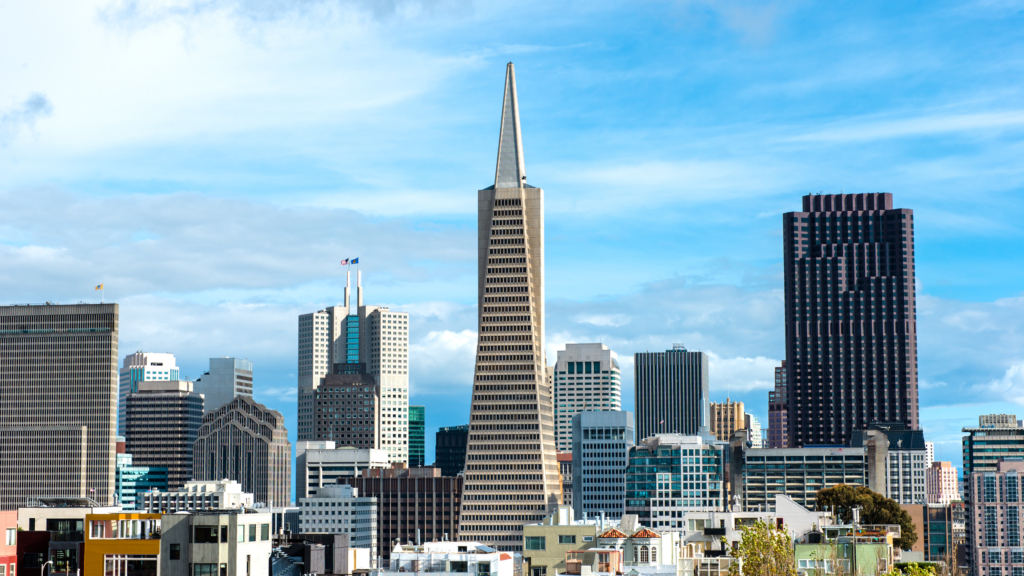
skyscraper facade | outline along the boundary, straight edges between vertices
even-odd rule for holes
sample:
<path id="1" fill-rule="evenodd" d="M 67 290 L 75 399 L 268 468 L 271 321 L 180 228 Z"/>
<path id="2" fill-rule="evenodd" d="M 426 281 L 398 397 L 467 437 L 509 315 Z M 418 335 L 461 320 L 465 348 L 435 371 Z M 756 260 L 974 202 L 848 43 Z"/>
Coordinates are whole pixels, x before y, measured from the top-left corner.
<path id="1" fill-rule="evenodd" d="M 165 353 L 148 353 L 140 351 L 125 356 L 119 376 L 118 411 L 118 434 L 125 435 L 125 417 L 126 399 L 128 394 L 137 392 L 139 383 L 145 381 L 179 381 L 179 369 L 176 365 L 176 360 L 173 354 Z"/>
<path id="2" fill-rule="evenodd" d="M 58 496 L 91 497 L 102 505 L 110 505 L 114 500 L 115 459 L 118 383 L 118 304 L 107 304 L 0 306 L 0 511 L 24 507 L 28 496 Z"/>
<path id="3" fill-rule="evenodd" d="M 193 386 L 194 392 L 204 395 L 204 412 L 212 411 L 229 402 L 236 397 L 243 396 L 253 398 L 253 364 L 250 360 L 227 357 L 209 359 L 209 370 L 194 382 Z"/>
<path id="4" fill-rule="evenodd" d="M 769 413 L 768 448 L 785 448 L 789 446 L 788 439 L 788 402 L 786 372 L 786 361 L 782 360 L 781 366 L 775 368 L 774 390 L 769 391 Z"/>
<path id="5" fill-rule="evenodd" d="M 746 425 L 745 418 L 745 407 L 743 402 L 734 402 L 727 398 L 725 403 L 710 402 L 709 406 L 710 416 L 710 433 L 720 441 L 727 442 L 731 440 L 735 431 L 745 429 Z"/>
<path id="6" fill-rule="evenodd" d="M 409 458 L 409 423 L 408 406 L 409 378 L 408 363 L 409 317 L 407 313 L 393 311 L 385 306 L 364 305 L 361 283 L 361 272 L 357 272 L 357 291 L 355 313 L 350 313 L 350 287 L 347 279 L 344 304 L 299 317 L 299 333 L 298 440 L 314 440 L 323 437 L 315 430 L 318 410 L 316 390 L 330 373 L 354 373 L 360 370 L 373 378 L 380 401 L 374 446 L 387 450 L 391 462 L 407 462 Z M 358 368 L 338 365 L 362 365 Z"/>
<path id="7" fill-rule="evenodd" d="M 379 448 L 388 451 L 391 462 L 407 462 L 409 458 L 409 382 L 408 362 L 409 318 L 408 313 L 393 311 L 384 306 L 365 306 L 359 305 L 360 337 L 360 362 L 366 365 L 366 372 L 373 376 L 377 384 L 380 396 L 380 407 Z"/>
<path id="8" fill-rule="evenodd" d="M 572 452 L 572 506 L 577 517 L 597 516 L 603 513 L 612 518 L 620 518 L 624 512 L 625 483 L 624 479 L 629 451 L 635 444 L 633 425 L 633 415 L 627 411 L 583 411 L 573 417 L 574 441 Z"/>
<path id="9" fill-rule="evenodd" d="M 252 493 L 257 503 L 262 503 L 268 506 L 286 504 L 291 501 L 291 448 L 283 415 L 260 404 L 245 396 L 240 396 L 214 411 L 205 413 L 194 447 L 193 479 L 206 481 L 228 479 L 237 481 L 245 492 Z"/>
<path id="10" fill-rule="evenodd" d="M 366 374 L 358 370 L 343 372 L 347 368 L 364 366 L 360 364 L 349 364 L 337 363 L 334 367 L 338 372 L 325 376 L 312 394 L 316 404 L 314 421 L 315 439 L 332 441 L 341 446 L 351 446 L 359 448 L 379 448 L 380 439 L 381 403 L 376 383 L 372 375 Z"/>
<path id="11" fill-rule="evenodd" d="M 177 490 L 193 478 L 193 449 L 202 420 L 204 405 L 203 396 L 193 391 L 192 382 L 184 381 L 139 382 L 137 391 L 128 395 L 126 399 L 126 452 L 131 454 L 135 466 L 163 467 L 167 470 L 167 490 Z"/>
<path id="12" fill-rule="evenodd" d="M 555 445 L 554 416 L 544 354 L 544 227 L 543 190 L 526 184 L 513 65 L 509 62 L 507 68 L 495 184 L 478 192 L 478 307 L 480 321 L 463 498 L 459 534 L 460 541 L 477 541 L 504 551 L 522 550 L 522 525 L 541 521 L 559 503 L 561 491 Z"/>
<path id="13" fill-rule="evenodd" d="M 901 422 L 911 429 L 919 428 L 913 215 L 910 209 L 894 209 L 891 193 L 868 193 L 860 194 L 810 195 L 803 197 L 803 210 L 783 215 L 787 376 L 789 445 L 845 445 L 853 431 L 865 429 L 873 422 Z"/>
<path id="14" fill-rule="evenodd" d="M 671 351 L 635 353 L 635 378 L 636 436 L 638 444 L 645 439 L 657 434 L 667 433 L 689 435 L 696 435 L 709 432 L 709 360 L 704 352 L 689 352 L 681 345 L 675 345 Z"/>
<path id="15" fill-rule="evenodd" d="M 573 451 L 573 419 L 576 414 L 585 411 L 621 411 L 621 390 L 620 371 L 617 355 L 606 346 L 599 343 L 584 344 L 566 344 L 565 350 L 558 351 L 554 371 L 556 436 L 557 448 L 560 452 Z"/>
<path id="16" fill-rule="evenodd" d="M 421 467 L 425 465 L 425 406 L 409 406 L 409 467 Z"/>

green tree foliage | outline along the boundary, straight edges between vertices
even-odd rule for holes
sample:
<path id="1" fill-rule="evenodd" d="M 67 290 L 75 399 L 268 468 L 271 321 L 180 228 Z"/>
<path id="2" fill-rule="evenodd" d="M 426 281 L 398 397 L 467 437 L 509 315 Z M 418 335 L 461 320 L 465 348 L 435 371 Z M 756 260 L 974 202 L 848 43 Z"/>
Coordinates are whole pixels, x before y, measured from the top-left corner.
<path id="1" fill-rule="evenodd" d="M 739 563 L 733 563 L 729 570 L 730 576 L 797 576 L 793 544 L 788 531 L 785 527 L 780 529 L 759 520 L 753 525 L 744 528 L 738 548 L 734 552 L 733 556 L 742 562 L 742 571 L 739 567 Z"/>
<path id="2" fill-rule="evenodd" d="M 837 485 L 831 488 L 823 489 L 817 493 L 816 504 L 819 510 L 833 510 L 843 523 L 852 523 L 854 508 L 861 507 L 860 518 L 861 524 L 898 524 L 901 528 L 901 537 L 897 542 L 901 549 L 908 550 L 917 542 L 918 536 L 909 514 L 901 508 L 897 502 L 862 486 Z"/>

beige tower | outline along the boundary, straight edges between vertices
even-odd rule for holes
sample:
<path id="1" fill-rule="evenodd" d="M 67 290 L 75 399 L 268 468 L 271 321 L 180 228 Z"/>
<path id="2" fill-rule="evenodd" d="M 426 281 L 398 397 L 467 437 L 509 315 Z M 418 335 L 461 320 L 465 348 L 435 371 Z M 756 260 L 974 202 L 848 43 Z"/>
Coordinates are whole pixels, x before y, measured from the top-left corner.
<path id="1" fill-rule="evenodd" d="M 728 441 L 732 438 L 734 431 L 746 428 L 744 402 L 733 402 L 728 399 L 725 403 L 710 403 L 710 433 L 716 438 L 721 441 Z"/>
<path id="2" fill-rule="evenodd" d="M 459 534 L 460 540 L 482 542 L 504 551 L 522 550 L 522 525 L 541 521 L 559 502 L 561 491 L 555 445 L 553 414 L 544 353 L 544 231 L 543 190 L 526 184 L 513 64 L 507 66 L 495 185 L 479 191 L 479 335 Z"/>

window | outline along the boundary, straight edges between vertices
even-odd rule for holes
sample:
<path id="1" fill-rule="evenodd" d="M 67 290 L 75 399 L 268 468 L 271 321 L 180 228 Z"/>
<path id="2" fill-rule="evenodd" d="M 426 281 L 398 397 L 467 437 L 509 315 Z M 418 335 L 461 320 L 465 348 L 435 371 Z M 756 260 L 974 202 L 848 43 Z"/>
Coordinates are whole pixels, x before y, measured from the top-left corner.
<path id="1" fill-rule="evenodd" d="M 216 564 L 201 564 L 197 563 L 193 565 L 193 576 L 216 576 Z"/>
<path id="2" fill-rule="evenodd" d="M 0 564 L 0 576 L 6 576 L 6 565 L 4 564 Z"/>
<path id="3" fill-rule="evenodd" d="M 529 537 L 525 537 L 525 550 L 546 550 L 545 537 L 531 537 L 527 536 Z"/>
<path id="4" fill-rule="evenodd" d="M 270 524 L 263 524 L 260 526 L 261 530 L 261 541 L 266 541 L 270 540 Z"/>
<path id="5" fill-rule="evenodd" d="M 652 563 L 657 562 L 657 550 L 656 546 L 652 546 L 651 549 L 651 561 Z"/>
<path id="6" fill-rule="evenodd" d="M 220 563 L 220 576 L 227 576 L 227 565 L 226 563 L 222 563 L 221 565 Z"/>
<path id="7" fill-rule="evenodd" d="M 249 533 L 248 542 L 255 542 L 256 540 L 257 524 L 249 524 Z"/>
<path id="8" fill-rule="evenodd" d="M 246 576 L 251 576 L 251 555 L 247 555 L 246 558 Z"/>
<path id="9" fill-rule="evenodd" d="M 649 547 L 645 545 L 640 547 L 640 561 L 645 563 L 650 561 L 649 558 Z"/>
<path id="10" fill-rule="evenodd" d="M 170 560 L 180 560 L 181 552 L 181 545 L 173 543 L 170 546 Z"/>
<path id="11" fill-rule="evenodd" d="M 16 546 L 16 540 L 17 528 L 7 528 L 6 531 L 6 542 L 5 540 L 7 546 Z"/>
<path id="12" fill-rule="evenodd" d="M 224 525 L 220 527 L 220 541 L 223 542 L 228 542 L 228 525 Z"/>
<path id="13" fill-rule="evenodd" d="M 576 544 L 576 535 L 559 535 L 559 544 Z"/>
<path id="14" fill-rule="evenodd" d="M 218 543 L 218 526 L 215 525 L 211 526 L 197 525 L 199 526 L 193 526 L 193 543 Z M 199 564 L 198 564 L 195 566 L 204 566 Z M 201 576 L 197 574 L 196 576 Z"/>
<path id="15" fill-rule="evenodd" d="M 242 543 L 240 542 L 245 542 L 245 524 L 238 524 L 236 529 L 237 537 L 237 542 Z"/>
<path id="16" fill-rule="evenodd" d="M 158 558 L 156 555 L 140 555 L 108 554 L 105 557 L 105 576 L 157 576 Z"/>

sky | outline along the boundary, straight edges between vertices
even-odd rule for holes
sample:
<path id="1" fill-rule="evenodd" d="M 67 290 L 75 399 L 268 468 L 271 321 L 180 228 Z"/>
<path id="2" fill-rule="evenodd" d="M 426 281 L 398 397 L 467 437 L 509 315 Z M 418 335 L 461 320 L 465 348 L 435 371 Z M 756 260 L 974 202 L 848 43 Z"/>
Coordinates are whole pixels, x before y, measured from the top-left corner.
<path id="1" fill-rule="evenodd" d="M 712 400 L 739 399 L 765 424 L 773 371 L 784 355 L 782 213 L 799 210 L 803 194 L 891 191 L 896 207 L 915 210 L 921 419 L 927 439 L 935 441 L 937 458 L 960 464 L 960 430 L 985 413 L 1024 413 L 1024 91 L 1024 2 L 1009 0 L 832 3 L 789 0 L 562 1 L 372 0 L 0 0 L 0 288 L 7 303 L 93 302 L 103 298 L 120 305 L 120 357 L 137 350 L 174 353 L 184 376 L 200 376 L 213 356 L 237 356 L 254 361 L 256 399 L 282 412 L 295 440 L 297 316 L 343 301 L 343 258 L 360 257 L 366 302 L 410 312 L 410 403 L 426 405 L 429 464 L 436 428 L 468 422 L 476 328 L 476 191 L 493 183 L 505 63 L 515 62 L 528 182 L 546 190 L 546 351 L 550 361 L 566 342 L 603 342 L 620 355 L 625 409 L 632 409 L 633 353 L 670 349 L 675 342 L 710 355 Z"/>

